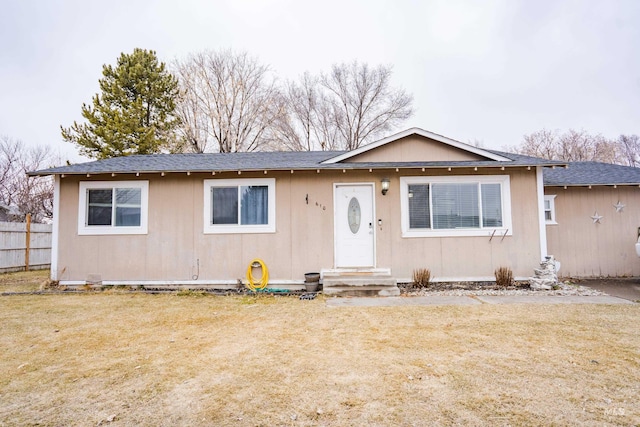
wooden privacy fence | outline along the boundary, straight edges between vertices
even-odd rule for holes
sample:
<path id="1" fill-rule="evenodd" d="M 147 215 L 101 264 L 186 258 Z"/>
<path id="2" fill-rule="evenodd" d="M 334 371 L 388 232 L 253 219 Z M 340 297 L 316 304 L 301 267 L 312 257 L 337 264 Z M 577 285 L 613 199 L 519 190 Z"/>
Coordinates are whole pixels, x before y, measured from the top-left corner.
<path id="1" fill-rule="evenodd" d="M 36 269 L 45 269 L 50 267 L 51 257 L 52 225 L 46 224 L 30 223 L 30 218 L 27 218 L 27 222 L 23 223 L 9 222 L 0 222 L 0 273 Z"/>

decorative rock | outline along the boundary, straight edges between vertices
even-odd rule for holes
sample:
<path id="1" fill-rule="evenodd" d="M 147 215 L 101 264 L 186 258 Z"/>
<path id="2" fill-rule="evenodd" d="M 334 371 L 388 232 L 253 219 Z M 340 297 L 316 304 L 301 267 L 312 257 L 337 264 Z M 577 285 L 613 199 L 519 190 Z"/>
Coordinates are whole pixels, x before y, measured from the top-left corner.
<path id="1" fill-rule="evenodd" d="M 540 268 L 533 269 L 535 277 L 529 278 L 530 288 L 534 290 L 551 290 L 558 286 L 557 269 L 557 264 L 553 257 L 554 256 L 547 256 L 544 261 L 540 263 Z"/>
<path id="2" fill-rule="evenodd" d="M 552 289 L 555 282 L 552 280 L 544 278 L 532 278 L 534 277 L 530 278 L 529 279 L 530 288 L 534 290 L 550 290 Z"/>

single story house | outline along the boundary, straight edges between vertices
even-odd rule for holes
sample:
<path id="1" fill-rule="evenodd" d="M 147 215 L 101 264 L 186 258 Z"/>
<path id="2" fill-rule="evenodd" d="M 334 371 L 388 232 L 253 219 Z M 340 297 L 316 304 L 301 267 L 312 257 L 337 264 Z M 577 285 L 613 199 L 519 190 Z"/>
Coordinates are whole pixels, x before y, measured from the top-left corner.
<path id="1" fill-rule="evenodd" d="M 597 183 L 588 163 L 574 166 L 560 162 L 478 148 L 419 128 L 412 128 L 348 152 L 275 152 L 135 155 L 36 171 L 30 175 L 53 175 L 55 180 L 52 279 L 66 285 L 83 285 L 88 282 L 150 286 L 236 287 L 255 258 L 263 261 L 268 270 L 270 287 L 301 288 L 307 272 L 322 272 L 326 291 L 333 287 L 336 294 L 349 277 L 363 289 L 379 280 L 394 288 L 396 282 L 409 282 L 415 269 L 428 268 L 436 281 L 494 281 L 494 270 L 503 266 L 511 268 L 517 278 L 526 278 L 546 255 L 554 254 L 567 273 L 579 275 L 627 275 L 640 273 L 640 262 L 634 255 L 635 227 L 640 226 L 640 175 L 633 168 L 596 164 L 604 178 Z M 630 173 L 627 180 L 616 178 L 622 170 Z M 594 182 L 580 181 L 583 172 Z"/>

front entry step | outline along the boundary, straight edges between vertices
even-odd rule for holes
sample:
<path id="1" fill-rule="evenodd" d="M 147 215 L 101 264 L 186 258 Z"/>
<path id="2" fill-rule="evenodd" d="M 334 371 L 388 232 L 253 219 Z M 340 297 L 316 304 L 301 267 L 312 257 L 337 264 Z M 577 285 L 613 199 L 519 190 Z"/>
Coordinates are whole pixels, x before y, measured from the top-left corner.
<path id="1" fill-rule="evenodd" d="M 344 296 L 398 296 L 400 293 L 396 279 L 388 275 L 358 275 L 352 274 L 336 275 L 330 274 L 323 277 L 323 292 L 325 295 Z"/>

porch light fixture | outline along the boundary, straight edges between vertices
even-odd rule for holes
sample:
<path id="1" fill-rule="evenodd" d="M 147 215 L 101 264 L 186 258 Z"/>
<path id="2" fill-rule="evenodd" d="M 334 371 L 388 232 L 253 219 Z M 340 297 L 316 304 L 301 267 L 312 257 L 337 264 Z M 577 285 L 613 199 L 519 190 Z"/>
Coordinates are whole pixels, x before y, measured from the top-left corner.
<path id="1" fill-rule="evenodd" d="M 386 195 L 386 194 L 388 191 L 390 186 L 390 182 L 389 178 L 383 178 L 381 181 L 381 189 L 382 195 Z"/>

